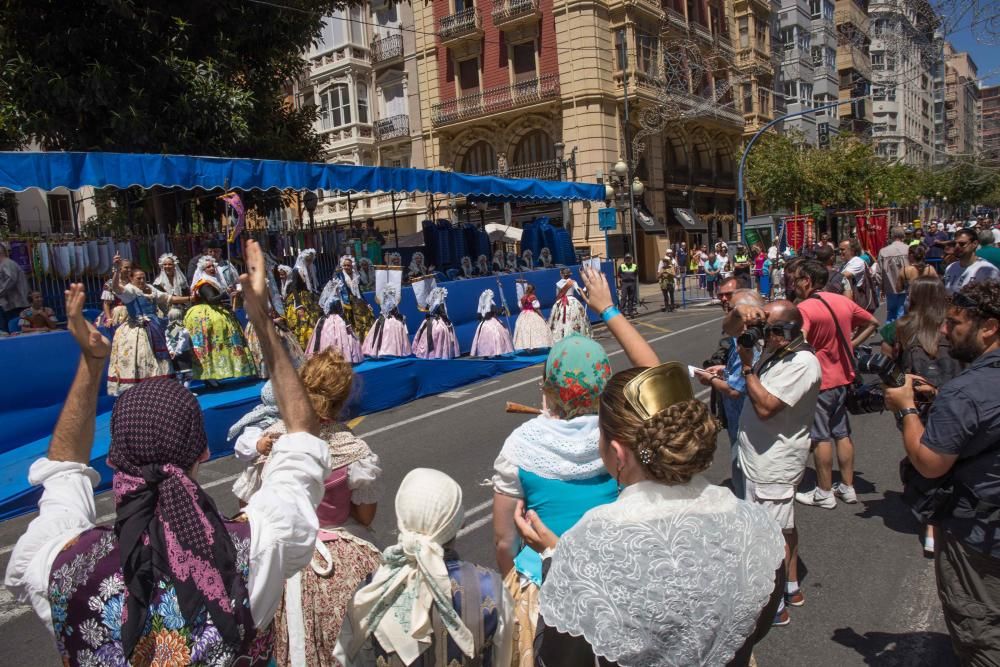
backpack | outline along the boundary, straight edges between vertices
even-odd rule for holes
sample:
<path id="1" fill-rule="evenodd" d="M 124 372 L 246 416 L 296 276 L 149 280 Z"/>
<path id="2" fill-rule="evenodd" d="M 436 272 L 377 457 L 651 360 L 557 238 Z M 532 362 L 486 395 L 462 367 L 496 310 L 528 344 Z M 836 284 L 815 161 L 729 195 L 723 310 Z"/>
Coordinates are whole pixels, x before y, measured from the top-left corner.
<path id="1" fill-rule="evenodd" d="M 869 271 L 865 270 L 862 274 L 860 284 L 856 284 L 853 291 L 855 303 L 869 313 L 873 313 L 878 307 L 879 303 L 874 284 Z"/>

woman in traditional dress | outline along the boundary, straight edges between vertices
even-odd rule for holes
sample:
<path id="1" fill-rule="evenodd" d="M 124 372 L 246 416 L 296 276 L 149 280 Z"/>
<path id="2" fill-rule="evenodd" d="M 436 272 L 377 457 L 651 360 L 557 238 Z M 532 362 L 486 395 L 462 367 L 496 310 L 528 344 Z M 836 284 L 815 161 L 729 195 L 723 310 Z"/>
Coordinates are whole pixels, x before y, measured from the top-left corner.
<path id="1" fill-rule="evenodd" d="M 127 318 L 127 312 L 118 296 L 114 292 L 112 288 L 114 271 L 111 276 L 104 283 L 101 295 L 102 311 L 95 322 L 95 326 L 109 328 L 117 326 Z M 132 262 L 126 258 L 120 258 L 120 267 L 115 267 L 115 271 L 120 270 L 126 281 L 131 272 Z"/>
<path id="2" fill-rule="evenodd" d="M 498 249 L 494 252 L 491 265 L 492 273 L 502 273 L 506 272 L 506 263 L 503 251 Z"/>
<path id="3" fill-rule="evenodd" d="M 116 255 L 115 261 L 116 270 L 111 280 L 111 290 L 122 302 L 127 311 L 127 317 L 116 329 L 113 339 L 108 371 L 107 392 L 109 396 L 118 396 L 130 387 L 143 381 L 171 376 L 170 357 L 165 338 L 165 322 L 158 316 L 157 309 L 169 310 L 170 304 L 187 302 L 189 297 L 174 297 L 154 289 L 146 284 L 146 275 L 140 268 L 130 268 L 127 282 L 121 271 L 122 260 Z"/>
<path id="4" fill-rule="evenodd" d="M 554 268 L 554 263 L 551 254 L 551 252 L 548 247 L 542 247 L 539 254 L 539 262 L 540 268 Z"/>
<path id="5" fill-rule="evenodd" d="M 190 332 L 184 327 L 183 320 L 184 315 L 182 311 L 174 308 L 170 308 L 167 315 L 168 323 L 166 329 L 166 343 L 170 358 L 171 372 L 175 378 L 187 388 L 189 385 L 192 374 L 193 360 L 192 345 Z"/>
<path id="6" fill-rule="evenodd" d="M 340 420 L 343 409 L 351 395 L 353 372 L 350 365 L 334 349 L 327 349 L 309 359 L 300 371 L 300 376 L 321 424 L 318 437 L 328 443 L 332 471 L 325 481 L 325 493 L 316 510 L 319 524 L 315 553 L 310 564 L 287 581 L 284 595 L 275 617 L 275 658 L 278 665 L 332 667 L 338 664 L 334 658 L 334 649 L 343 618 L 356 590 L 381 564 L 380 551 L 370 542 L 372 535 L 370 528 L 382 493 L 381 468 L 378 456 Z M 264 429 L 259 428 L 270 419 L 273 408 L 267 407 L 248 416 L 234 427 L 242 427 L 236 448 L 240 458 L 252 461 L 248 471 L 238 480 L 234 490 L 241 499 L 248 500 L 269 473 L 268 458 L 272 445 L 285 431 L 284 423 L 278 418 Z"/>
<path id="7" fill-rule="evenodd" d="M 557 342 L 570 333 L 577 333 L 587 336 L 591 336 L 591 328 L 586 309 L 574 294 L 581 294 L 580 289 L 572 278 L 572 271 L 568 268 L 563 268 L 560 273 L 561 279 L 556 283 L 557 291 L 556 299 L 550 314 L 548 323 L 552 334 L 553 342 Z"/>
<path id="8" fill-rule="evenodd" d="M 429 296 L 427 305 L 428 311 L 425 320 L 418 329 L 412 344 L 412 351 L 415 356 L 425 359 L 451 359 L 461 355 L 460 349 L 453 325 L 449 319 L 445 302 L 448 294 L 447 289 L 440 287 L 435 287 Z"/>
<path id="9" fill-rule="evenodd" d="M 285 300 L 284 315 L 286 323 L 297 339 L 302 349 L 307 346 L 315 325 L 321 314 L 317 301 L 318 287 L 314 262 L 316 250 L 309 248 L 299 252 L 292 273 L 292 279 Z"/>
<path id="10" fill-rule="evenodd" d="M 230 294 L 219 281 L 215 260 L 210 256 L 203 256 L 198 263 L 192 283 L 192 298 L 194 305 L 185 313 L 184 324 L 191 335 L 194 358 L 194 378 L 202 380 L 211 386 L 217 386 L 219 380 L 256 375 L 256 369 L 240 324 L 230 309 Z"/>
<path id="11" fill-rule="evenodd" d="M 458 276 L 461 279 L 466 279 L 475 277 L 476 273 L 471 260 L 470 256 L 463 256 L 461 260 L 459 273 Z"/>
<path id="12" fill-rule="evenodd" d="M 521 257 L 519 261 L 521 271 L 529 271 L 534 270 L 535 267 L 532 250 L 526 248 L 522 253 Z"/>
<path id="13" fill-rule="evenodd" d="M 505 271 L 509 273 L 515 273 L 521 271 L 519 259 L 517 253 L 513 251 L 510 251 L 506 254 Z"/>
<path id="14" fill-rule="evenodd" d="M 154 288 L 171 296 L 185 297 L 190 296 L 189 284 L 185 275 L 177 269 L 178 260 L 176 256 L 170 253 L 163 253 L 158 260 L 159 272 L 152 284 Z M 181 304 L 170 306 L 170 310 L 176 310 L 183 314 L 184 308 Z M 162 316 L 167 317 L 168 312 L 160 312 Z"/>
<path id="15" fill-rule="evenodd" d="M 412 354 L 405 318 L 398 309 L 399 297 L 398 288 L 391 284 L 385 286 L 377 298 L 381 308 L 380 315 L 362 345 L 362 352 L 365 356 L 374 358 L 391 357 L 406 357 Z"/>
<path id="16" fill-rule="evenodd" d="M 334 652 L 334 658 L 345 667 L 375 666 L 392 667 L 468 667 L 484 665 L 506 667 L 511 664 L 512 602 L 497 572 L 460 559 L 453 545 L 464 518 L 461 486 L 447 475 L 434 469 L 419 468 L 409 472 L 402 480 L 394 502 L 400 541 L 384 551 L 384 561 L 367 584 L 355 593 Z"/>
<path id="17" fill-rule="evenodd" d="M 316 325 L 306 350 L 307 356 L 312 356 L 330 348 L 336 350 L 344 359 L 353 364 L 360 363 L 363 359 L 360 342 L 345 319 L 342 303 L 343 282 L 335 276 L 325 286 L 319 302 L 321 310 L 324 314 Z"/>
<path id="18" fill-rule="evenodd" d="M 493 275 L 493 272 L 490 266 L 489 261 L 486 255 L 479 255 L 475 268 L 475 275 L 479 277 L 484 277 Z"/>
<path id="19" fill-rule="evenodd" d="M 472 344 L 470 356 L 477 357 L 492 357 L 511 353 L 514 348 L 510 333 L 506 326 L 497 316 L 502 313 L 494 303 L 494 292 L 488 288 L 480 296 L 477 310 L 479 321 Z"/>
<path id="20" fill-rule="evenodd" d="M 271 322 L 277 332 L 281 342 L 287 351 L 294 367 L 299 368 L 305 361 L 307 355 L 300 344 L 296 335 L 290 330 L 285 319 L 279 312 L 272 309 L 270 313 Z M 252 322 L 248 321 L 244 333 L 249 351 L 257 369 L 257 375 L 262 379 L 268 379 L 270 374 L 263 357 L 263 352 L 260 345 L 259 339 Z"/>
<path id="21" fill-rule="evenodd" d="M 519 302 L 521 311 L 516 321 L 513 341 L 514 349 L 519 350 L 531 350 L 548 348 L 552 346 L 552 334 L 548 325 L 541 315 L 541 305 L 536 295 L 534 285 L 526 282 L 523 295 Z"/>
<path id="22" fill-rule="evenodd" d="M 21 311 L 18 316 L 20 333 L 32 333 L 53 331 L 59 328 L 55 312 L 52 308 L 45 306 L 44 299 L 42 292 L 35 290 L 28 294 L 30 301 L 29 306 Z"/>
<path id="23" fill-rule="evenodd" d="M 434 270 L 433 266 L 429 267 L 425 265 L 424 261 L 425 261 L 423 253 L 418 251 L 413 254 L 412 258 L 407 270 L 407 278 L 410 280 L 432 274 Z"/>
<path id="24" fill-rule="evenodd" d="M 374 322 L 374 315 L 371 307 L 363 297 L 360 284 L 360 276 L 354 267 L 353 258 L 345 255 L 340 262 L 341 270 L 335 275 L 342 282 L 341 295 L 341 306 L 345 322 L 350 325 L 359 341 L 363 342 Z M 374 276 L 371 282 L 374 286 Z"/>
<path id="25" fill-rule="evenodd" d="M 524 511 L 524 501 L 518 501 L 514 519 L 525 542 L 546 559 L 539 600 L 540 615 L 534 650 L 538 665 L 616 665 L 620 667 L 655 667 L 678 665 L 748 665 L 754 644 L 769 630 L 782 592 L 784 541 L 780 529 L 763 508 L 735 498 L 728 488 L 712 485 L 700 474 L 713 463 L 719 426 L 704 403 L 695 400 L 685 366 L 674 362 L 650 368 L 634 368 L 612 375 L 601 395 L 599 405 L 600 455 L 621 490 L 616 501 L 593 508 L 560 537 L 549 529 L 536 511 Z"/>
<path id="26" fill-rule="evenodd" d="M 282 305 L 290 291 L 292 283 L 292 268 L 283 264 L 278 264 L 275 269 L 276 277 L 276 283 Z"/>

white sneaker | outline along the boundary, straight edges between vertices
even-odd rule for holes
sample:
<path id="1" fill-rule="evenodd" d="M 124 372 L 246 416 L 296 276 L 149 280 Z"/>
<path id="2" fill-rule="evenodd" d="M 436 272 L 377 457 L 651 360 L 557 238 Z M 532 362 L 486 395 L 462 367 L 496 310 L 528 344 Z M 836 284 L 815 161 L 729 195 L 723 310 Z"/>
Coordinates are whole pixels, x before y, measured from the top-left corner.
<path id="1" fill-rule="evenodd" d="M 795 500 L 801 504 L 820 507 L 826 509 L 835 509 L 837 502 L 833 494 L 821 497 L 816 494 L 815 490 L 807 492 L 799 492 L 795 494 Z"/>
<path id="2" fill-rule="evenodd" d="M 848 504 L 853 504 L 857 503 L 857 498 L 855 490 L 853 486 L 849 486 L 841 482 L 833 486 L 833 491 L 836 497 Z"/>

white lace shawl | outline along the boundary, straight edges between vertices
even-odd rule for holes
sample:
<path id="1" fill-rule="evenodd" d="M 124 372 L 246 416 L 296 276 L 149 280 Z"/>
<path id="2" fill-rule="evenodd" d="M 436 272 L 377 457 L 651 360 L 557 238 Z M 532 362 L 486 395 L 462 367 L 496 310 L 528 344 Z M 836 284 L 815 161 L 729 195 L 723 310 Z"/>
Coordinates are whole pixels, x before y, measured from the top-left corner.
<path id="1" fill-rule="evenodd" d="M 331 305 L 335 302 L 340 302 L 341 298 L 341 290 L 343 286 L 343 281 L 335 276 L 328 281 L 323 290 L 319 300 L 319 305 L 323 313 L 328 313 Z"/>
<path id="2" fill-rule="evenodd" d="M 570 480 L 592 478 L 606 470 L 599 453 L 599 436 L 598 417 L 594 415 L 584 415 L 568 420 L 563 420 L 541 415 L 524 423 L 512 432 L 502 447 L 501 456 L 513 465 L 548 479 Z"/>
<path id="3" fill-rule="evenodd" d="M 784 542 L 779 528 L 761 508 L 737 499 L 727 489 L 711 485 L 699 474 L 686 485 L 674 486 L 645 481 L 626 488 L 616 502 L 592 509 L 560 539 L 540 593 L 540 611 L 546 623 L 564 633 L 585 638 L 595 654 L 625 667 L 655 667 L 727 664 L 755 629 L 760 613 L 774 589 L 775 573 L 784 556 Z"/>

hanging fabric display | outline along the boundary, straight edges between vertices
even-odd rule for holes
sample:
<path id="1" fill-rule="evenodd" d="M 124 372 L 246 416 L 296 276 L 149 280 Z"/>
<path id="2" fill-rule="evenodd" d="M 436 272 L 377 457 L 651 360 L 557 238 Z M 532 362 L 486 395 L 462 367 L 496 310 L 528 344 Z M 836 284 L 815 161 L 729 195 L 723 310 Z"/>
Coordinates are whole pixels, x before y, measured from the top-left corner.
<path id="1" fill-rule="evenodd" d="M 88 240 L 86 244 L 88 260 L 88 269 L 92 272 L 97 272 L 100 265 L 100 257 L 98 245 L 98 240 Z"/>
<path id="2" fill-rule="evenodd" d="M 35 273 L 39 278 L 52 275 L 51 266 L 51 247 L 49 243 L 45 242 L 41 242 L 36 245 L 34 254 L 35 258 Z"/>
<path id="3" fill-rule="evenodd" d="M 75 274 L 78 276 L 82 276 L 86 271 L 88 267 L 88 255 L 86 245 L 82 243 L 74 243 L 75 267 Z"/>
<path id="4" fill-rule="evenodd" d="M 60 279 L 68 279 L 71 273 L 70 254 L 70 248 L 65 244 L 58 244 L 52 248 L 53 252 L 54 266 L 54 272 Z"/>

